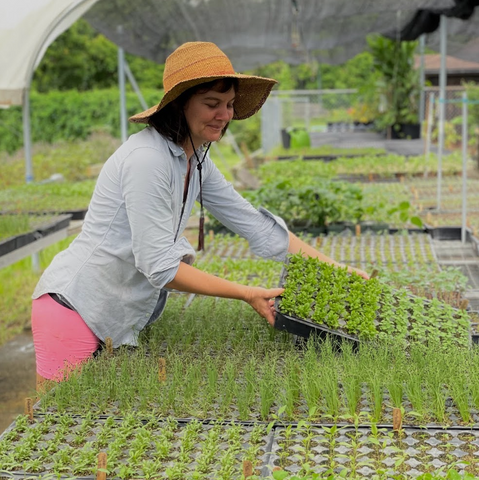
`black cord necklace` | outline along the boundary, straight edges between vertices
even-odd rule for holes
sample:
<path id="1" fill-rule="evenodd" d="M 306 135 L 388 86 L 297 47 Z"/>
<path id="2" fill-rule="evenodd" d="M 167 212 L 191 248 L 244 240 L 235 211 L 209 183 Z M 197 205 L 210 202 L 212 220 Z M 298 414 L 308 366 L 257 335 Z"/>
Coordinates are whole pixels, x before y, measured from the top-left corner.
<path id="1" fill-rule="evenodd" d="M 204 249 L 204 212 L 202 190 L 202 166 L 204 162 L 211 145 L 211 141 L 207 146 L 203 156 L 202 160 L 200 160 L 198 155 L 190 132 L 188 132 L 189 137 L 197 163 L 196 167 L 197 167 L 199 173 L 200 193 L 199 191 L 200 209 L 199 231 L 198 240 L 198 246 L 197 250 L 200 251 Z M 189 189 L 189 183 L 191 176 L 187 180 L 186 195 L 184 198 L 177 231 L 175 237 L 175 241 L 176 241 L 183 216 Z"/>

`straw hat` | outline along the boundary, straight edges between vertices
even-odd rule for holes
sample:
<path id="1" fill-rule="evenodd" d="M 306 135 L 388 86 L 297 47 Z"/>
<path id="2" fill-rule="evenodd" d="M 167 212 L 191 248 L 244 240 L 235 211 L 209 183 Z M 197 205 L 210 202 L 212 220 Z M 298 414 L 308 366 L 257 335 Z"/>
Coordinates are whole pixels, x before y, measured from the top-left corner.
<path id="1" fill-rule="evenodd" d="M 215 44 L 208 42 L 188 42 L 177 48 L 166 60 L 163 78 L 164 96 L 159 104 L 129 118 L 132 123 L 147 123 L 150 116 L 164 107 L 188 89 L 199 84 L 223 78 L 236 78 L 239 84 L 235 99 L 233 119 L 245 119 L 251 116 L 259 110 L 266 100 L 276 81 L 272 79 L 235 73 L 229 58 Z"/>

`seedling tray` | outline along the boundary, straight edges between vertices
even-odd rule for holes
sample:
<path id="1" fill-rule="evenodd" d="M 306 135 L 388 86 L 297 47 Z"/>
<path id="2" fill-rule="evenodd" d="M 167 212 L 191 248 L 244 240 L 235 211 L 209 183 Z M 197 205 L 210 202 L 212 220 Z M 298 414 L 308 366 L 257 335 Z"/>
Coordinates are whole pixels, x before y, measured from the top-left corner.
<path id="1" fill-rule="evenodd" d="M 0 479 L 37 479 L 51 477 L 59 478 L 95 479 L 97 453 L 106 452 L 107 458 L 108 478 L 124 478 L 127 468 L 131 468 L 129 476 L 144 478 L 144 467 L 154 467 L 156 478 L 171 478 L 167 471 L 182 463 L 183 469 L 177 472 L 183 479 L 199 468 L 211 478 L 241 478 L 241 459 L 250 457 L 256 475 L 267 478 L 274 467 L 280 467 L 292 474 L 299 474 L 306 462 L 314 473 L 324 473 L 332 464 L 336 465 L 337 473 L 353 461 L 358 461 L 357 477 L 370 478 L 380 470 L 395 474 L 399 458 L 405 463 L 408 478 L 418 476 L 432 466 L 439 468 L 453 466 L 462 473 L 466 465 L 460 463 L 465 457 L 479 453 L 479 430 L 462 427 L 458 428 L 403 427 L 400 435 L 394 433 L 391 425 L 360 425 L 275 422 L 269 432 L 264 425 L 254 424 L 247 426 L 233 422 L 226 424 L 208 424 L 192 420 L 196 426 L 173 419 L 153 421 L 151 425 L 133 418 L 102 420 L 90 419 L 85 426 L 85 418 L 63 418 L 47 425 L 46 418 L 34 418 L 32 423 L 25 424 L 25 417 L 20 417 L 0 437 L 8 441 L 0 455 Z M 34 472 L 28 469 L 49 445 L 51 450 Z M 67 450 L 68 456 L 61 473 L 54 470 L 63 450 Z M 60 434 L 64 440 L 56 447 L 51 447 L 54 438 Z M 78 440 L 78 435 L 84 435 L 87 442 L 82 445 Z M 113 456 L 114 443 L 121 443 Z M 147 438 L 146 442 L 141 442 L 140 437 Z M 69 425 L 65 432 L 65 419 Z"/>
<path id="2" fill-rule="evenodd" d="M 276 297 L 275 302 L 275 311 L 276 309 L 274 328 L 282 331 L 286 331 L 290 333 L 301 337 L 308 338 L 313 335 L 322 339 L 325 340 L 329 337 L 332 341 L 350 341 L 355 345 L 359 345 L 359 338 L 330 328 L 326 326 L 317 324 L 313 322 L 296 317 L 287 315 L 279 311 L 279 304 L 281 300 L 281 297 Z"/>
<path id="3" fill-rule="evenodd" d="M 313 259 L 306 260 L 298 254 L 288 258 L 281 273 L 279 287 L 286 287 L 284 294 L 275 299 L 275 327 L 306 338 L 315 333 L 320 337 L 351 341 L 357 345 L 362 335 L 366 338 L 384 338 L 392 336 L 407 342 L 416 340 L 435 339 L 441 342 L 465 346 L 471 343 L 470 325 L 465 313 L 444 303 L 415 296 L 404 290 L 395 290 L 381 284 L 355 280 L 345 271 L 332 274 L 330 269 L 335 269 Z M 294 260 L 296 266 L 291 264 L 291 271 L 295 271 L 295 279 L 292 284 L 288 284 L 287 277 L 290 263 Z M 302 278 L 305 274 L 310 280 L 305 282 Z M 306 311 L 310 311 L 308 316 L 301 314 Z M 324 272 L 327 276 L 323 281 Z"/>
<path id="4" fill-rule="evenodd" d="M 57 217 L 46 223 L 41 225 L 31 232 L 10 237 L 0 242 L 0 256 L 5 255 L 32 243 L 41 238 L 49 235 L 64 228 L 68 227 L 71 219 L 71 215 L 64 214 Z"/>

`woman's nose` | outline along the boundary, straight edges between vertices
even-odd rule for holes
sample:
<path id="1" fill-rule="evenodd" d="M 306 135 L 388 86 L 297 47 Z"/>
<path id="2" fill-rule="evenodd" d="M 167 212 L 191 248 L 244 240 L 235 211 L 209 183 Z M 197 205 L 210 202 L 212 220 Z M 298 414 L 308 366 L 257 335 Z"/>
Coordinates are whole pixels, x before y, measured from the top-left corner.
<path id="1" fill-rule="evenodd" d="M 228 121 L 232 119 L 233 113 L 232 109 L 228 108 L 228 106 L 226 105 L 221 107 L 220 107 L 217 112 L 217 118 L 219 119 Z"/>

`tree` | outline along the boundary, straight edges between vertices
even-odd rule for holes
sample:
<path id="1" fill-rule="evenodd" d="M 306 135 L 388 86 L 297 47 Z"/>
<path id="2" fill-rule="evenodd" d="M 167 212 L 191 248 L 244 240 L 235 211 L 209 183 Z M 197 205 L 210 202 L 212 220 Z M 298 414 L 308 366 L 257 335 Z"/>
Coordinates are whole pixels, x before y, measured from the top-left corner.
<path id="1" fill-rule="evenodd" d="M 51 90 L 68 90 L 73 89 L 84 91 L 99 88 L 108 88 L 118 85 L 118 63 L 117 46 L 101 34 L 97 33 L 85 20 L 80 19 L 53 42 L 48 49 L 34 75 L 33 88 L 40 92 L 47 92 Z M 159 65 L 149 60 L 127 54 L 126 59 L 139 85 L 146 88 L 162 88 L 163 65 Z"/>

